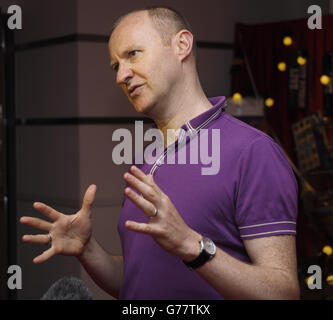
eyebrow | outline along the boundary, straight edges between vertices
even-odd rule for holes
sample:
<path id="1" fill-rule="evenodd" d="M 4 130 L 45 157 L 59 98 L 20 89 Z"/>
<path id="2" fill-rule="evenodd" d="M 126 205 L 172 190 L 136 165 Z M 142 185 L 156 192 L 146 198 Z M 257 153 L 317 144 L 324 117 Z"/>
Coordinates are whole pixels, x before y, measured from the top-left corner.
<path id="1" fill-rule="evenodd" d="M 122 57 L 123 56 L 127 53 L 131 51 L 133 47 L 138 47 L 138 48 L 142 47 L 140 45 L 136 45 L 130 44 L 132 45 L 128 45 L 125 50 L 124 49 L 120 56 Z M 112 62 L 112 60 L 111 58 L 110 66 L 113 70 L 114 66 L 119 62 Z"/>
<path id="2" fill-rule="evenodd" d="M 130 49 L 127 48 L 121 52 L 120 57 L 121 57 Z M 112 59 L 112 57 L 110 63 L 111 67 L 115 64 L 118 62 L 113 62 Z"/>

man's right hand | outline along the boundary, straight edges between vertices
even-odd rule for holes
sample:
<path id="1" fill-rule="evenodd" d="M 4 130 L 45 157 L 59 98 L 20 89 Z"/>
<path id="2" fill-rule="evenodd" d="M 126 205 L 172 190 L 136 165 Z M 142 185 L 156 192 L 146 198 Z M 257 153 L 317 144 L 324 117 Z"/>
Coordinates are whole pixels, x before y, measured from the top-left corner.
<path id="1" fill-rule="evenodd" d="M 43 244 L 47 244 L 50 240 L 49 235 L 50 235 L 52 239 L 50 248 L 46 250 L 40 255 L 34 258 L 33 261 L 35 264 L 44 262 L 57 254 L 68 256 L 80 256 L 83 252 L 87 243 L 90 239 L 92 234 L 91 209 L 94 200 L 97 187 L 94 185 L 90 185 L 85 192 L 81 209 L 75 214 L 71 215 L 67 215 L 57 211 L 43 203 L 37 202 L 33 204 L 34 208 L 52 221 L 47 221 L 42 219 L 31 217 L 21 217 L 20 222 L 23 224 L 31 226 L 41 230 L 47 231 L 50 234 L 25 235 L 21 238 L 25 242 Z"/>

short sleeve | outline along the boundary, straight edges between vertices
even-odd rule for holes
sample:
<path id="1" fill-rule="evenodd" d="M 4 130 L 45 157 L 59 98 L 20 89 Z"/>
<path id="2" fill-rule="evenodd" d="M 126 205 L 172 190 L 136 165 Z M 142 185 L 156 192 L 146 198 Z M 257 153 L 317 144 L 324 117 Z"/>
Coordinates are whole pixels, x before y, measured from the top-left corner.
<path id="1" fill-rule="evenodd" d="M 296 224 L 298 208 L 298 188 L 296 179 L 293 171 L 288 161 L 281 148 L 272 139 L 267 136 L 261 136 L 245 148 L 242 152 L 238 163 L 239 167 L 238 174 L 237 190 L 235 195 L 236 209 L 235 219 L 239 230 L 241 239 L 247 239 L 284 234 L 296 235 Z"/>

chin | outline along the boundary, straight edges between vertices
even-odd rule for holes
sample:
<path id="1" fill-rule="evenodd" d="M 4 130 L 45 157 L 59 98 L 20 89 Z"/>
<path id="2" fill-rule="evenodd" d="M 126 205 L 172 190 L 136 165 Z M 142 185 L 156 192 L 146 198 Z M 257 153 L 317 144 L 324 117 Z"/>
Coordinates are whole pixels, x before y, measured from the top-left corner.
<path id="1" fill-rule="evenodd" d="M 154 104 L 150 103 L 148 103 L 145 101 L 140 102 L 139 99 L 136 101 L 131 101 L 132 104 L 137 112 L 145 115 L 149 117 L 149 113 L 150 114 L 152 109 L 153 109 Z"/>

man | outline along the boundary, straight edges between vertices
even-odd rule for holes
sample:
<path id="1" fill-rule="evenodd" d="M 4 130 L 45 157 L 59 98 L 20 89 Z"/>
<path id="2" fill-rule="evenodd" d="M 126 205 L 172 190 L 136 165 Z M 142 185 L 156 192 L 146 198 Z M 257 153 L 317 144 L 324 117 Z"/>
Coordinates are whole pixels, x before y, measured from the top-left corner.
<path id="1" fill-rule="evenodd" d="M 112 68 L 116 73 L 116 80 L 137 111 L 151 117 L 164 135 L 165 151 L 152 166 L 146 163 L 139 168 L 135 165 L 123 176 L 126 182 L 125 197 L 118 227 L 122 242 L 123 256 L 114 256 L 104 251 L 92 235 L 90 216 L 97 186 L 91 185 L 86 191 L 81 210 L 74 215 L 65 215 L 41 203 L 34 203 L 34 208 L 43 213 L 52 222 L 30 217 L 21 217 L 22 223 L 47 231 L 49 235 L 24 235 L 23 241 L 37 243 L 51 243 L 51 247 L 33 260 L 40 264 L 56 254 L 76 256 L 95 282 L 115 298 L 126 299 L 299 299 L 299 291 L 297 279 L 295 241 L 297 206 L 297 185 L 292 171 L 280 148 L 265 134 L 248 126 L 225 113 L 224 97 L 207 99 L 201 87 L 196 68 L 193 36 L 187 23 L 177 12 L 167 8 L 151 8 L 133 12 L 121 18 L 116 24 L 110 37 L 109 46 Z M 191 144 L 187 142 L 200 137 L 202 128 L 211 133 L 214 128 L 220 130 L 221 169 L 214 175 L 202 175 L 200 165 L 167 164 L 160 162 L 169 154 L 170 146 L 178 146 L 174 150 L 179 151 L 181 137 L 167 138 L 167 129 L 184 130 L 190 137 L 185 144 L 185 149 Z M 216 147 L 210 144 L 209 149 Z"/>

